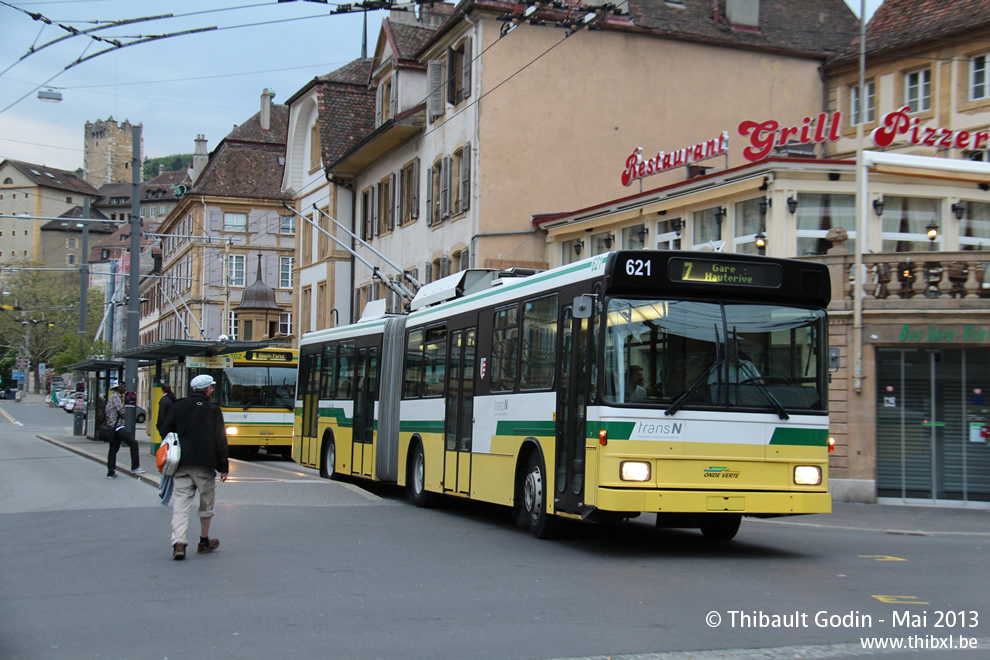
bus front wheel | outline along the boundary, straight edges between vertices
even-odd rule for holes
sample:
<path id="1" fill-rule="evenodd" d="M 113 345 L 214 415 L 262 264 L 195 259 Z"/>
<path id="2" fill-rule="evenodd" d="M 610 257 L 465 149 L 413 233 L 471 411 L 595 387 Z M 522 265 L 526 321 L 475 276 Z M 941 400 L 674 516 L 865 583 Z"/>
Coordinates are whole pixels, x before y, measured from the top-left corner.
<path id="1" fill-rule="evenodd" d="M 716 542 L 724 542 L 732 540 L 736 535 L 739 529 L 742 517 L 741 514 L 709 514 L 703 518 L 700 524 L 700 529 L 706 540 Z"/>
<path id="2" fill-rule="evenodd" d="M 536 538 L 545 539 L 554 537 L 557 532 L 559 521 L 547 512 L 546 468 L 539 452 L 534 451 L 530 457 L 527 471 L 522 486 L 522 503 L 524 512 L 529 524 L 531 534 Z"/>

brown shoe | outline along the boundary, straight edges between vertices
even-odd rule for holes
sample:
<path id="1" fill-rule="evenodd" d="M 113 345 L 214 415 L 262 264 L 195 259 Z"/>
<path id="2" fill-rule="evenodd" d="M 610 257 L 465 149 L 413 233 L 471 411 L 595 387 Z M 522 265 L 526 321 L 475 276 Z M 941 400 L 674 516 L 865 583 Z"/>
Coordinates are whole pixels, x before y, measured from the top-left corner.
<path id="1" fill-rule="evenodd" d="M 185 560 L 186 545 L 188 544 L 182 543 L 177 543 L 173 545 L 173 560 Z"/>
<path id="2" fill-rule="evenodd" d="M 198 544 L 197 551 L 198 554 L 204 554 L 209 553 L 217 549 L 220 543 L 218 539 L 214 539 L 210 538 L 207 542 L 201 542 Z"/>

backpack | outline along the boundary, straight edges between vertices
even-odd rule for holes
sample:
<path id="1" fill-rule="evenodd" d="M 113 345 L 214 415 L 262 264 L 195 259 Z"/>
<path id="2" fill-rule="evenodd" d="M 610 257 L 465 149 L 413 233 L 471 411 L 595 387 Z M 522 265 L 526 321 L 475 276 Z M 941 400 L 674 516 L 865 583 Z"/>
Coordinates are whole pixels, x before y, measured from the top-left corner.
<path id="1" fill-rule="evenodd" d="M 178 436 L 172 431 L 165 437 L 156 453 L 156 462 L 159 472 L 165 476 L 172 476 L 175 472 L 179 464 L 181 452 L 179 440 Z"/>

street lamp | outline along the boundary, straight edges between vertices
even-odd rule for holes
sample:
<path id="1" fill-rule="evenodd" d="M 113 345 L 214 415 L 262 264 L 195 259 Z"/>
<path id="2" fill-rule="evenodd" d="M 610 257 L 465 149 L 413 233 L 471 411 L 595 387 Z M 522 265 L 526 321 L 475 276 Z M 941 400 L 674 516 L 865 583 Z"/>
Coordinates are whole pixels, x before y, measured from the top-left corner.
<path id="1" fill-rule="evenodd" d="M 936 251 L 935 242 L 938 236 L 939 231 L 939 227 L 934 218 L 929 222 L 926 228 L 928 237 L 930 241 L 930 246 L 929 251 Z"/>
<path id="2" fill-rule="evenodd" d="M 756 234 L 755 239 L 755 243 L 758 250 L 758 254 L 762 256 L 766 254 L 766 237 L 764 232 L 761 228 L 761 231 Z"/>

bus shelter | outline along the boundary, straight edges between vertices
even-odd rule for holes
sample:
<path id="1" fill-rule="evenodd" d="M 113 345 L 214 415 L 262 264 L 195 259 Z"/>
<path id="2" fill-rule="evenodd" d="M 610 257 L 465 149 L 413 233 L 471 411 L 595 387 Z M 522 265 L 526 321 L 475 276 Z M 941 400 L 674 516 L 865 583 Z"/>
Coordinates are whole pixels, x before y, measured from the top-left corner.
<path id="1" fill-rule="evenodd" d="M 148 406 L 147 431 L 152 440 L 152 448 L 154 452 L 161 442 L 157 429 L 159 403 L 162 397 L 162 385 L 166 383 L 171 385 L 174 394 L 178 399 L 187 396 L 191 370 L 196 370 L 225 355 L 271 347 L 282 342 L 214 341 L 167 339 L 126 350 L 117 355 L 123 359 L 139 359 L 151 370 L 147 382 Z M 190 362 L 189 358 L 201 358 Z"/>
<path id="2" fill-rule="evenodd" d="M 84 436 L 94 440 L 99 440 L 97 434 L 104 417 L 104 404 L 112 382 L 119 382 L 123 377 L 124 363 L 120 361 L 92 359 L 66 366 L 68 371 L 81 372 L 83 376 L 81 383 L 85 386 L 82 392 L 76 391 L 77 403 L 73 411 L 74 421 L 73 435 Z M 80 397 L 85 405 L 78 405 Z"/>

